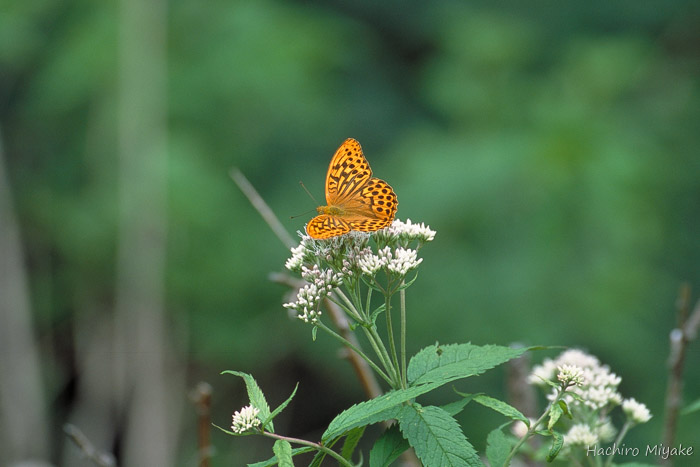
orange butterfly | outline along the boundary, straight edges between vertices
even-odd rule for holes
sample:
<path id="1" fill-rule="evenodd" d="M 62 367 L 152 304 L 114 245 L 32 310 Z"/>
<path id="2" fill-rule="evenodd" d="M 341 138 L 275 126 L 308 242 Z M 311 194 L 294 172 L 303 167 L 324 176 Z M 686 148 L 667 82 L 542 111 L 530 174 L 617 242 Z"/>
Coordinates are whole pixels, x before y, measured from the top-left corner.
<path id="1" fill-rule="evenodd" d="M 398 200 L 392 188 L 383 180 L 372 177 L 372 171 L 364 156 L 359 142 L 349 137 L 336 151 L 330 163 L 326 178 L 325 190 L 327 206 L 316 207 L 319 214 L 308 222 L 306 230 L 311 237 L 317 239 L 324 239 L 345 234 L 352 230 L 371 232 L 387 227 L 392 223 L 398 206 Z"/>

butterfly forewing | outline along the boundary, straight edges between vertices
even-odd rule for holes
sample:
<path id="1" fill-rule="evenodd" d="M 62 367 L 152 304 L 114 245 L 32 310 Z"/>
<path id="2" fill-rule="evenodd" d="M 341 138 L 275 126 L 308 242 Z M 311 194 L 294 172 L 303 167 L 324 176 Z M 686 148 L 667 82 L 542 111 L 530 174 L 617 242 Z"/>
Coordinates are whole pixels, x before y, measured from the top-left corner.
<path id="1" fill-rule="evenodd" d="M 356 140 L 349 138 L 341 145 L 334 155 L 329 166 L 326 179 L 326 200 L 329 205 L 340 205 L 360 191 L 372 176 L 372 172 L 367 161 L 364 156 L 360 144 Z"/>

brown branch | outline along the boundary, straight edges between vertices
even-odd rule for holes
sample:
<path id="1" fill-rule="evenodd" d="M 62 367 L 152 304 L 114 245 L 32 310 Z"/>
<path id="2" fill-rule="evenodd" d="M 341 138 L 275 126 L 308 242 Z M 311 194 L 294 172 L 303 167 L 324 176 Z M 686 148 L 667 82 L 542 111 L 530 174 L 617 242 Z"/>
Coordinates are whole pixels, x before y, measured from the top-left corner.
<path id="1" fill-rule="evenodd" d="M 257 191 L 238 168 L 235 167 L 230 170 L 230 176 L 250 202 L 251 204 L 258 212 L 282 243 L 289 249 L 297 245 L 292 237 L 287 231 L 274 213 Z"/>
<path id="2" fill-rule="evenodd" d="M 696 305 L 693 311 L 689 314 L 691 294 L 689 284 L 683 284 L 679 292 L 677 306 L 678 326 L 671 331 L 669 336 L 670 344 L 670 353 L 667 365 L 669 373 L 666 393 L 663 444 L 671 447 L 675 442 L 677 423 L 682 401 L 684 361 L 688 344 L 696 338 L 700 321 L 700 300 Z M 671 466 L 673 461 L 669 458 L 661 460 L 662 465 Z"/>
<path id="3" fill-rule="evenodd" d="M 198 449 L 199 459 L 199 467 L 209 467 L 212 453 L 212 448 L 210 436 L 211 428 L 211 408 L 212 386 L 205 382 L 200 382 L 194 389 L 191 394 L 191 401 L 195 404 L 197 416 Z"/>

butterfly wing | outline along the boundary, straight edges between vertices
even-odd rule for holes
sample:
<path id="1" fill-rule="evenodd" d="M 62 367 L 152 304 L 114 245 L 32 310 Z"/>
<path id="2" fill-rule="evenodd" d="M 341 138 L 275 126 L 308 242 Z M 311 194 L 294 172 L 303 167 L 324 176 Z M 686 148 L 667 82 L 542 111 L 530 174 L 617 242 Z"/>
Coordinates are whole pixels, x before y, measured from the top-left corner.
<path id="1" fill-rule="evenodd" d="M 364 156 L 359 142 L 352 138 L 348 138 L 338 149 L 331 160 L 327 174 L 325 187 L 326 191 L 326 200 L 329 206 L 333 206 L 342 205 L 363 189 L 372 176 L 372 171 L 367 161 Z"/>
<path id="2" fill-rule="evenodd" d="M 392 188 L 383 180 L 376 178 L 371 178 L 366 185 L 362 189 L 358 196 L 351 198 L 346 206 L 347 214 L 346 220 L 349 222 L 352 229 L 362 231 L 369 232 L 378 230 L 388 226 L 392 223 L 398 206 L 398 202 L 397 197 Z"/>
<path id="3" fill-rule="evenodd" d="M 351 230 L 350 224 L 344 220 L 338 217 L 322 214 L 311 219 L 306 226 L 306 230 L 309 236 L 316 239 L 324 239 L 345 234 Z"/>

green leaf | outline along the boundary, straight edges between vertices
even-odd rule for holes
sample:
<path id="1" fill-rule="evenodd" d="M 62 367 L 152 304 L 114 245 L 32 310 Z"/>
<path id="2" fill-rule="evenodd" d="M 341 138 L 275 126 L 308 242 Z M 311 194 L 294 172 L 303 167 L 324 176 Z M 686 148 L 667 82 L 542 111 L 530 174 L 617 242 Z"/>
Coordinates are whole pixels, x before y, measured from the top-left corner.
<path id="1" fill-rule="evenodd" d="M 512 444 L 507 436 L 502 432 L 500 428 L 498 428 L 491 431 L 488 436 L 487 439 L 486 455 L 492 467 L 499 467 L 504 465 L 512 447 Z"/>
<path id="2" fill-rule="evenodd" d="M 551 431 L 553 427 L 560 418 L 564 412 L 560 404 L 553 404 L 549 411 L 549 415 L 548 428 Z"/>
<path id="3" fill-rule="evenodd" d="M 291 395 L 271 413 L 268 420 L 263 420 L 262 428 L 265 429 L 267 425 L 271 423 L 274 418 L 283 410 L 284 410 L 291 401 L 295 395 L 298 388 L 298 383 L 297 383 Z"/>
<path id="4" fill-rule="evenodd" d="M 428 392 L 440 386 L 438 383 L 431 383 L 405 389 L 391 391 L 374 399 L 357 404 L 347 409 L 337 416 L 333 420 L 328 427 L 322 437 L 322 441 L 326 443 L 335 438 L 341 436 L 348 431 L 356 427 L 368 425 L 387 420 L 396 418 L 401 408 L 401 404 L 420 395 Z"/>
<path id="5" fill-rule="evenodd" d="M 250 403 L 259 410 L 259 418 L 263 421 L 270 420 L 270 409 L 263 393 L 252 376 L 246 373 L 235 371 L 227 370 L 222 372 L 222 374 L 230 374 L 241 377 L 245 382 Z M 274 433 L 274 428 L 272 422 L 267 423 L 267 430 Z"/>
<path id="6" fill-rule="evenodd" d="M 342 457 L 348 460 L 352 460 L 352 455 L 363 435 L 365 430 L 365 426 L 361 426 L 354 429 L 349 432 L 346 437 L 341 452 Z"/>
<path id="7" fill-rule="evenodd" d="M 410 447 L 409 443 L 403 436 L 397 424 L 393 425 L 383 433 L 381 437 L 377 440 L 370 451 L 369 460 L 370 467 L 387 467 L 405 451 Z"/>
<path id="8" fill-rule="evenodd" d="M 525 348 L 515 349 L 496 345 L 478 346 L 468 343 L 462 344 L 440 345 L 436 344 L 425 348 L 418 352 L 410 361 L 408 368 L 408 381 L 413 385 L 436 382 L 443 384 L 459 379 L 479 374 L 521 355 L 529 349 Z"/>
<path id="9" fill-rule="evenodd" d="M 557 456 L 562 448 L 564 439 L 562 434 L 558 433 L 559 432 L 552 431 L 552 444 L 549 451 L 546 460 L 551 463 Z"/>
<path id="10" fill-rule="evenodd" d="M 278 460 L 277 456 L 273 456 L 273 457 L 264 461 L 258 462 L 251 464 L 246 464 L 250 467 L 272 467 L 278 465 Z M 297 448 L 292 449 L 291 454 L 293 456 L 314 451 L 316 450 L 311 447 L 303 447 Z"/>
<path id="11" fill-rule="evenodd" d="M 457 421 L 441 408 L 434 406 L 422 407 L 415 403 L 403 407 L 397 418 L 402 432 L 425 467 L 484 466 L 478 455 L 463 433 Z"/>
<path id="12" fill-rule="evenodd" d="M 289 442 L 282 440 L 277 440 L 273 446 L 273 451 L 275 455 L 278 460 L 279 467 L 294 467 L 292 459 L 292 450 L 291 445 Z"/>
<path id="13" fill-rule="evenodd" d="M 452 416 L 459 414 L 469 402 L 471 402 L 473 398 L 473 394 L 465 394 L 455 391 L 455 392 L 464 397 L 462 399 L 452 402 L 440 407 Z"/>
<path id="14" fill-rule="evenodd" d="M 700 410 L 700 399 L 699 399 L 688 405 L 681 411 L 681 415 L 687 415 L 697 411 Z"/>
<path id="15" fill-rule="evenodd" d="M 514 407 L 502 401 L 483 394 L 478 394 L 473 397 L 474 401 L 484 406 L 492 409 L 514 420 L 523 421 L 529 428 L 530 424 L 530 420 Z"/>

